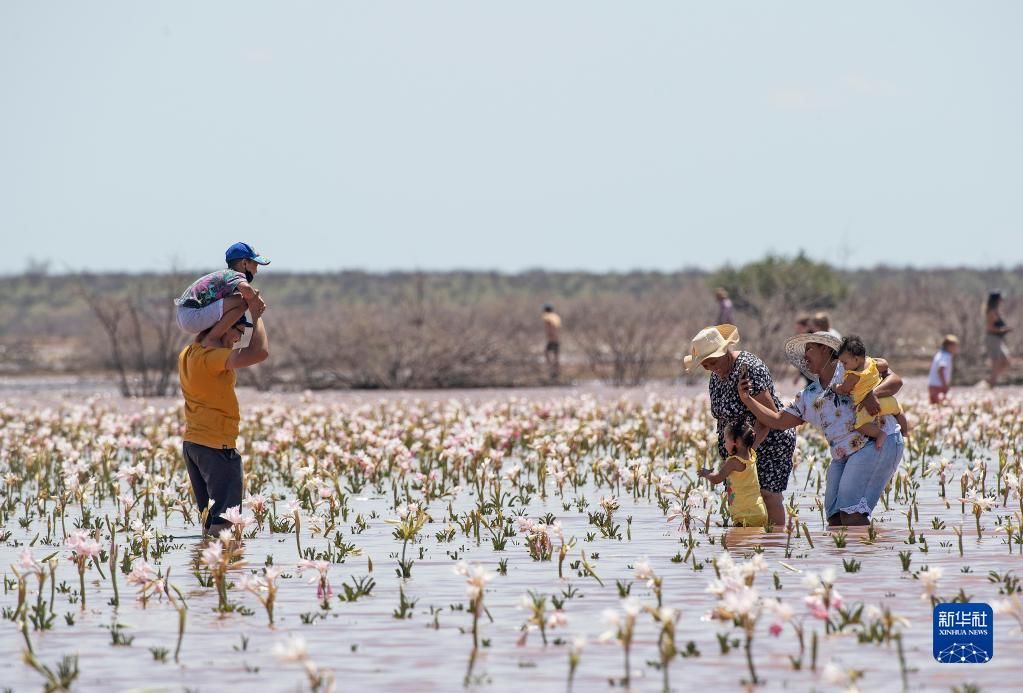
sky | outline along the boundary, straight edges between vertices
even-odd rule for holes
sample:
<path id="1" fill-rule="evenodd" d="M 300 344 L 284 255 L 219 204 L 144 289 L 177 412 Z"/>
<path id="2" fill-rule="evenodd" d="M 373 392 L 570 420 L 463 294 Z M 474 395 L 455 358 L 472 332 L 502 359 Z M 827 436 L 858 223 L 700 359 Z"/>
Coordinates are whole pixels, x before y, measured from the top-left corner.
<path id="1" fill-rule="evenodd" d="M 33 263 L 49 262 L 52 272 L 218 267 L 230 242 L 247 240 L 282 270 L 665 270 L 716 267 L 801 251 L 839 266 L 1014 266 L 1023 262 L 1023 2 L 601 2 L 444 2 L 70 1 L 4 0 L 0 13 L 0 274 L 17 274 Z"/>

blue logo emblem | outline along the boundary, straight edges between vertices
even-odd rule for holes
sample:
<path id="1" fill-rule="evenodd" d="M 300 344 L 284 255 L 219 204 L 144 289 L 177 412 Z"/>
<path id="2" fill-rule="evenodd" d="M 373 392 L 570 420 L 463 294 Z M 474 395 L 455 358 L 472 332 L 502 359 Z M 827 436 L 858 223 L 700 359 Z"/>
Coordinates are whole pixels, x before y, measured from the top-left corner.
<path id="1" fill-rule="evenodd" d="M 984 663 L 990 661 L 994 653 L 993 644 L 994 636 L 993 611 L 990 605 L 982 603 L 944 603 L 936 605 L 933 612 L 933 656 L 939 663 Z"/>

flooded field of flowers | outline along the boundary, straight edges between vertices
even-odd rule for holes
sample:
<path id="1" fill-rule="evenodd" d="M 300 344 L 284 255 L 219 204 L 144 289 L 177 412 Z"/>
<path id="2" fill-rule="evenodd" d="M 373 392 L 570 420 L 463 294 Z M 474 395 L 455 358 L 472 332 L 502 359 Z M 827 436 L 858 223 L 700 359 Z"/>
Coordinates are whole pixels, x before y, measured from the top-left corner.
<path id="1" fill-rule="evenodd" d="M 698 467 L 715 465 L 707 397 L 560 393 L 548 395 L 499 394 L 458 399 L 251 396 L 242 400 L 246 499 L 228 514 L 234 534 L 203 543 L 180 452 L 182 419 L 178 401 L 131 403 L 105 398 L 0 398 L 0 560 L 3 576 L 0 687 L 12 690 L 222 690 L 251 686 L 266 690 L 477 690 L 738 689 L 755 681 L 762 690 L 1006 690 L 1014 688 L 1023 651 L 1023 507 L 1020 494 L 1023 397 L 1016 392 L 959 393 L 951 406 L 935 408 L 910 395 L 903 399 L 916 425 L 905 459 L 870 527 L 828 532 L 822 518 L 823 482 L 829 460 L 822 438 L 803 427 L 786 499 L 790 521 L 770 532 L 729 527 L 720 491 L 695 475 Z M 955 600 L 986 602 L 995 606 L 995 657 L 984 665 L 938 665 L 931 653 L 931 604 Z"/>

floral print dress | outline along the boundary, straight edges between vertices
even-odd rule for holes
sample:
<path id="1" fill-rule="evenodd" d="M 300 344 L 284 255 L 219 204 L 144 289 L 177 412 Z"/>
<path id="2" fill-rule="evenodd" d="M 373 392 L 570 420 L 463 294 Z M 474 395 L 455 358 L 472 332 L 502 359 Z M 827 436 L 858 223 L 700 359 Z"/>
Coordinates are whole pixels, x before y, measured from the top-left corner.
<path id="1" fill-rule="evenodd" d="M 745 351 L 737 352 L 735 362 L 726 379 L 711 373 L 709 388 L 712 414 L 717 422 L 718 449 L 721 460 L 727 457 L 724 445 L 724 430 L 731 422 L 742 420 L 753 426 L 756 421 L 755 416 L 742 402 L 738 394 L 738 373 L 745 364 L 754 397 L 765 390 L 769 392 L 776 408 L 781 411 L 782 404 L 776 393 L 768 367 L 757 356 Z M 777 431 L 772 430 L 757 449 L 757 471 L 761 489 L 779 493 L 785 491 L 792 468 L 792 458 L 795 446 L 796 435 L 794 430 Z"/>

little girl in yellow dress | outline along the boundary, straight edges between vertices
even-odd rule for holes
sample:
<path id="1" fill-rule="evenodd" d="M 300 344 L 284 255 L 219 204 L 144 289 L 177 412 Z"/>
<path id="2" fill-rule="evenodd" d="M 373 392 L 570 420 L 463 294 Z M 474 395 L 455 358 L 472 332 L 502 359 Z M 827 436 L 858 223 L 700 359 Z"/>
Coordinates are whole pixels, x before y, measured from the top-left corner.
<path id="1" fill-rule="evenodd" d="M 755 439 L 754 429 L 748 423 L 741 421 L 730 423 L 724 430 L 724 447 L 729 454 L 716 474 L 707 469 L 699 470 L 698 475 L 716 484 L 724 481 L 728 506 L 732 521 L 735 526 L 751 527 L 765 527 L 769 524 L 766 507 L 762 498 L 756 463 L 756 452 L 750 449 Z"/>
<path id="2" fill-rule="evenodd" d="M 838 358 L 845 368 L 845 375 L 842 383 L 831 389 L 841 395 L 850 395 L 854 402 L 854 406 L 858 407 L 865 397 L 879 385 L 881 380 L 875 359 L 866 355 L 865 345 L 860 337 L 851 335 L 843 340 L 838 352 Z M 903 433 L 908 433 L 908 423 L 904 415 L 902 407 L 894 397 L 883 397 L 878 399 L 881 409 L 877 415 L 872 415 L 864 408 L 857 408 L 856 413 L 855 430 L 864 435 L 875 439 L 876 449 L 882 449 L 887 435 L 878 424 L 879 417 L 887 415 L 895 416 Z"/>

